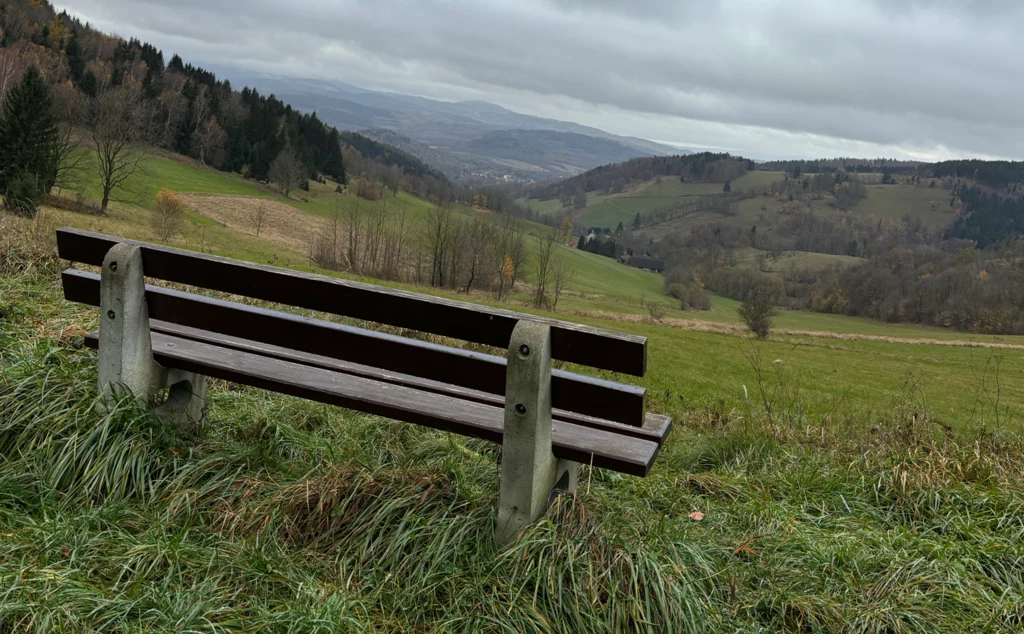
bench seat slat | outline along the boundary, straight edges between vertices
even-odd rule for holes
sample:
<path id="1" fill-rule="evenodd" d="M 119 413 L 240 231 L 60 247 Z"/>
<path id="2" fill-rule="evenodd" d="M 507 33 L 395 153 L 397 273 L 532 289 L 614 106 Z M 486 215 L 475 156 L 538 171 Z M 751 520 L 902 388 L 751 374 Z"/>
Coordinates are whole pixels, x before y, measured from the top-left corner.
<path id="1" fill-rule="evenodd" d="M 129 243 L 141 247 L 145 274 L 149 277 L 213 290 L 435 334 L 507 349 L 514 326 L 522 319 L 551 324 L 552 357 L 556 359 L 639 376 L 646 374 L 647 338 L 613 331 L 406 291 L 245 262 L 75 229 L 63 228 L 57 231 L 58 253 L 65 260 L 100 266 L 107 251 L 116 243 Z"/>
<path id="2" fill-rule="evenodd" d="M 162 365 L 229 381 L 403 421 L 501 443 L 504 413 L 503 408 L 423 391 L 408 387 L 205 343 L 156 331 L 151 336 L 155 360 Z M 605 430 L 586 427 L 554 419 L 552 430 L 553 453 L 557 457 L 638 476 L 646 476 L 659 450 L 658 443 Z M 86 338 L 89 346 L 98 347 L 98 337 L 92 335 Z"/>
<path id="3" fill-rule="evenodd" d="M 469 389 L 500 395 L 504 395 L 506 360 L 502 357 L 464 350 L 233 302 L 147 285 L 146 290 L 147 306 L 152 319 L 341 360 L 373 366 L 385 370 L 432 379 Z M 553 407 L 640 428 L 645 424 L 645 389 L 554 369 L 552 376 Z M 100 299 L 100 275 L 70 268 L 61 275 L 66 300 L 98 306 Z"/>
<path id="4" fill-rule="evenodd" d="M 237 350 L 376 380 L 455 398 L 503 408 L 506 401 L 499 395 L 462 387 L 443 382 L 336 359 L 321 355 L 301 352 L 295 350 L 151 319 L 150 326 L 152 331 Z M 642 427 L 635 427 L 559 409 L 553 409 L 552 418 L 582 426 L 611 431 L 622 435 L 656 442 L 660 447 L 671 428 L 671 417 L 648 413 Z"/>

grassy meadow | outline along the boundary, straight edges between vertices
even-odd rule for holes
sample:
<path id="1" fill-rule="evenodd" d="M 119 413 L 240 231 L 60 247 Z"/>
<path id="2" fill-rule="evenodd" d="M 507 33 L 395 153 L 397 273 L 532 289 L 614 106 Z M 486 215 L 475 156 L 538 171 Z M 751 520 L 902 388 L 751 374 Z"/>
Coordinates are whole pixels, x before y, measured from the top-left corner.
<path id="1" fill-rule="evenodd" d="M 710 313 L 683 313 L 661 294 L 661 278 L 589 253 L 558 246 L 576 273 L 554 316 L 649 337 L 649 372 L 645 378 L 600 375 L 646 386 L 650 411 L 672 415 L 676 424 L 649 477 L 640 479 L 582 467 L 580 489 L 503 550 L 492 542 L 501 454 L 495 445 L 217 381 L 211 385 L 208 420 L 198 426 L 172 430 L 129 402 L 104 415 L 95 411 L 96 355 L 81 346 L 81 336 L 97 326 L 97 310 L 63 302 L 52 232 L 64 224 L 153 241 L 149 204 L 117 203 L 102 217 L 45 209 L 34 222 L 0 215 L 0 632 L 538 632 L 1017 632 L 1024 628 L 1024 450 L 1020 433 L 1024 406 L 1024 337 L 987 337 L 831 315 L 784 311 L 770 340 L 758 343 L 739 328 L 733 301 L 715 297 Z M 304 225 L 329 215 L 342 197 L 323 185 L 287 201 L 256 184 L 158 157 L 136 187 L 223 196 L 241 206 L 271 200 L 283 221 Z M 209 216 L 194 212 L 173 245 L 310 271 L 303 249 L 270 230 L 259 236 L 236 217 L 212 213 L 219 199 L 210 199 Z M 426 204 L 404 193 L 388 203 L 405 205 L 410 216 L 427 212 Z M 525 287 L 501 305 L 531 312 Z M 438 294 L 498 306 L 490 294 Z M 660 323 L 647 316 L 650 301 L 668 307 Z M 536 224 L 533 239 L 551 229 Z"/>
<path id="2" fill-rule="evenodd" d="M 220 382 L 211 387 L 209 420 L 197 428 L 172 430 L 128 402 L 102 416 L 94 408 L 96 354 L 81 348 L 81 333 L 96 327 L 96 310 L 62 302 L 49 222 L 0 218 L 0 583 L 0 629 L 5 631 L 370 632 L 753 632 L 766 631 L 903 632 L 1017 631 L 1024 623 L 1024 539 L 1020 429 L 1022 351 L 780 335 L 761 344 L 740 335 L 592 318 L 579 320 L 650 337 L 649 408 L 675 416 L 677 423 L 649 478 L 639 479 L 583 468 L 578 496 L 563 501 L 512 545 L 498 551 L 492 540 L 500 456 L 493 445 Z"/>

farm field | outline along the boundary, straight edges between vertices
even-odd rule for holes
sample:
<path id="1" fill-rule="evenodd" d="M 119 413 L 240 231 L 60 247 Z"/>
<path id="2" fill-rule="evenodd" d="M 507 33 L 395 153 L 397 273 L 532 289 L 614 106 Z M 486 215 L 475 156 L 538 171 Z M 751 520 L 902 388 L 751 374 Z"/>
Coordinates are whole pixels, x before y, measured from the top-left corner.
<path id="1" fill-rule="evenodd" d="M 906 215 L 921 218 L 925 225 L 939 226 L 949 224 L 955 217 L 954 211 L 949 205 L 949 192 L 941 187 L 931 188 L 920 186 L 870 185 L 866 187 L 869 195 L 856 206 L 855 210 L 891 220 L 900 220 Z"/>
<path id="2" fill-rule="evenodd" d="M 574 218 L 588 226 L 615 228 L 619 221 L 626 225 L 632 222 L 638 212 L 643 215 L 678 203 L 680 198 L 722 193 L 723 183 L 682 183 L 678 179 L 666 177 L 649 182 L 627 192 L 612 194 L 588 192 L 588 205 L 584 210 L 574 211 Z M 783 172 L 753 171 L 732 182 L 733 191 L 738 191 L 751 188 L 760 188 L 783 178 Z M 564 209 L 557 199 L 542 200 L 520 199 L 520 203 L 542 213 L 552 213 Z"/>
<path id="3" fill-rule="evenodd" d="M 682 183 L 672 177 L 646 182 L 631 191 L 611 195 L 595 192 L 589 192 L 587 208 L 573 212 L 573 218 L 587 226 L 615 228 L 619 222 L 629 226 L 638 212 L 642 217 L 653 211 L 673 206 L 690 197 L 722 193 L 722 183 Z M 907 215 L 920 218 L 925 225 L 940 226 L 947 224 L 953 219 L 953 212 L 948 205 L 948 192 L 940 187 L 868 184 L 866 197 L 851 208 L 850 212 L 898 221 Z M 667 231 L 683 231 L 713 221 L 735 224 L 755 224 L 770 232 L 777 221 L 779 211 L 783 209 L 784 201 L 772 197 L 758 196 L 738 201 L 735 215 L 727 216 L 711 212 L 703 212 L 644 227 L 644 234 L 660 235 Z M 748 189 L 760 189 L 786 177 L 783 172 L 753 171 L 732 182 L 732 191 L 739 192 Z M 545 214 L 563 210 L 561 204 L 555 199 L 541 201 L 522 199 L 519 202 Z M 827 215 L 835 212 L 831 195 L 811 202 L 811 208 L 817 213 Z M 863 175 L 867 181 L 872 175 Z"/>
<path id="4" fill-rule="evenodd" d="M 312 271 L 307 254 L 309 229 L 320 218 L 327 218 L 340 206 L 356 204 L 368 209 L 374 203 L 354 197 L 334 194 L 335 185 L 312 183 L 310 191 L 298 193 L 286 200 L 271 190 L 235 176 L 199 167 L 189 159 L 155 156 L 148 162 L 146 172 L 129 185 L 138 198 L 130 202 L 113 202 L 109 216 L 92 216 L 45 208 L 41 218 L 54 226 L 66 225 L 139 239 L 157 241 L 150 224 L 152 197 L 165 178 L 182 192 L 194 192 L 185 197 L 193 209 L 181 234 L 173 240 L 175 246 L 209 251 L 226 256 Z M 727 324 L 739 324 L 735 310 L 739 302 L 714 296 L 711 312 L 681 312 L 676 307 L 675 301 L 663 295 L 662 276 L 627 267 L 608 258 L 558 245 L 555 249 L 571 264 L 574 274 L 560 303 L 562 310 L 580 313 L 601 312 L 646 315 L 648 311 L 641 303 L 660 303 L 668 309 L 670 319 Z M 777 321 L 779 329 L 953 341 L 994 339 L 937 328 L 900 324 L 886 324 L 874 320 L 799 311 L 782 311 Z M 819 269 L 835 264 L 850 265 L 858 258 L 799 252 L 785 252 L 780 260 L 770 264 L 773 271 L 795 268 Z M 390 207 L 405 210 L 410 222 L 421 222 L 431 205 L 403 191 L 398 196 L 385 198 Z M 270 224 L 258 239 L 248 217 L 248 208 L 259 203 L 273 208 Z M 777 204 L 774 199 L 758 198 L 742 201 L 740 218 L 760 212 L 751 203 Z M 532 238 L 550 235 L 553 230 L 546 225 L 524 222 L 525 229 Z M 754 171 L 737 180 L 752 179 L 765 183 L 777 180 L 781 173 Z M 457 209 L 467 217 L 498 221 L 500 216 L 462 206 Z M 748 248 L 734 254 L 741 264 L 756 266 L 757 251 Z M 660 184 L 650 184 L 666 192 L 694 185 L 667 179 Z M 528 305 L 528 295 L 521 292 L 512 295 L 512 301 L 522 306 Z M 474 294 L 471 300 L 488 302 L 488 296 Z M 1024 337 L 1002 337 L 1002 341 L 1024 341 Z M 338 272 L 329 272 L 334 276 L 361 278 Z M 928 188 L 906 188 L 926 193 Z M 86 195 L 96 195 L 91 189 L 85 188 Z"/>

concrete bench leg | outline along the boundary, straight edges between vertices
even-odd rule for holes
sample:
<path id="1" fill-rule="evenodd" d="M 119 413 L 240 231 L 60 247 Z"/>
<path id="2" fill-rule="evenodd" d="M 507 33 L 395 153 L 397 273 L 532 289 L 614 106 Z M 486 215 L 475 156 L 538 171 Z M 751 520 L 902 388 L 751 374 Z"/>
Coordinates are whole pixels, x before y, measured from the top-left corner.
<path id="1" fill-rule="evenodd" d="M 101 298 L 99 363 L 98 368 L 99 387 L 103 406 L 109 408 L 128 393 L 148 403 L 156 391 L 166 387 L 170 387 L 168 400 L 156 410 L 159 415 L 177 424 L 183 424 L 189 420 L 199 422 L 205 411 L 206 377 L 176 370 L 164 368 L 154 361 L 150 336 L 141 250 L 136 246 L 120 243 L 112 247 L 105 256 L 101 274 Z"/>
<path id="2" fill-rule="evenodd" d="M 541 517 L 560 491 L 575 492 L 578 466 L 575 462 L 556 459 L 552 453 L 551 430 L 551 355 L 550 328 L 542 324 L 520 321 L 513 332 L 508 355 L 502 463 L 496 535 L 496 542 L 500 545 L 508 543 L 526 526 Z"/>

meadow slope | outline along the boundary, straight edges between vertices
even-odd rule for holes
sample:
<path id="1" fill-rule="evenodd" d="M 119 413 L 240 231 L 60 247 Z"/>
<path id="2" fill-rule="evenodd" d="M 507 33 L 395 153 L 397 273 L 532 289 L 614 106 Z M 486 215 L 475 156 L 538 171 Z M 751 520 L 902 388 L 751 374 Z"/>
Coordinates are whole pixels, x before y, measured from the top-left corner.
<path id="1" fill-rule="evenodd" d="M 0 588 L 0 629 L 15 631 L 550 632 L 890 631 L 897 632 L 1017 631 L 1024 623 L 1024 525 L 1020 523 L 1024 458 L 1019 432 L 1021 351 L 787 336 L 758 344 L 735 332 L 716 333 L 588 317 L 580 321 L 649 336 L 649 409 L 676 417 L 676 425 L 650 476 L 643 480 L 582 468 L 580 491 L 506 549 L 495 550 L 492 538 L 499 452 L 486 443 L 218 382 L 212 386 L 208 421 L 193 429 L 171 430 L 128 403 L 102 416 L 94 410 L 96 356 L 81 347 L 81 334 L 96 327 L 97 311 L 62 301 L 51 224 L 45 217 L 32 223 L 0 216 Z"/>

